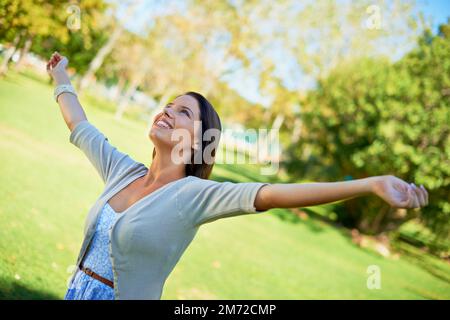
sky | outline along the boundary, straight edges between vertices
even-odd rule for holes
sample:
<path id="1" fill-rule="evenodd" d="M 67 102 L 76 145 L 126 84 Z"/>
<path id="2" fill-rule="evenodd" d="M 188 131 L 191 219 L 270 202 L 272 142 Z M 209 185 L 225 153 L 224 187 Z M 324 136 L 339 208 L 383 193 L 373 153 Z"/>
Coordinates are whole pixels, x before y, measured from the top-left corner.
<path id="1" fill-rule="evenodd" d="M 450 16 L 450 0 L 416 0 L 416 12 L 422 12 L 426 21 L 429 21 L 431 25 L 433 33 L 437 33 L 439 25 L 447 22 L 447 20 Z M 258 80 L 250 77 L 242 77 L 238 75 L 234 78 L 229 79 L 232 88 L 239 92 L 245 98 L 252 102 L 256 102 L 261 103 L 264 107 L 269 107 L 271 102 L 270 98 L 261 96 L 258 90 Z M 315 81 L 306 77 L 298 76 L 291 79 L 294 81 L 299 81 L 304 84 L 301 88 L 306 89 L 314 87 Z M 287 75 L 289 67 L 288 63 L 284 63 L 279 69 L 279 74 L 285 72 Z M 400 59 L 402 54 L 400 51 L 399 56 L 394 59 L 395 60 Z"/>
<path id="2" fill-rule="evenodd" d="M 422 0 L 418 2 L 418 8 L 428 17 L 432 20 L 433 32 L 437 31 L 439 24 L 446 23 L 448 18 L 450 17 L 450 0 Z"/>
<path id="3" fill-rule="evenodd" d="M 161 0 L 155 0 L 151 1 L 144 1 L 138 10 L 141 14 L 137 15 L 127 24 L 127 28 L 136 32 L 143 30 L 143 26 L 147 26 L 151 25 L 151 16 L 163 14 L 166 10 L 170 10 L 170 6 L 174 6 L 182 10 L 184 4 L 183 0 L 173 0 L 168 2 Z M 258 90 L 258 82 L 257 77 L 249 76 L 242 72 L 238 72 L 223 79 L 228 82 L 232 88 L 249 101 L 260 103 L 266 107 L 270 106 L 271 98 L 261 96 Z M 422 12 L 426 21 L 430 23 L 432 28 L 433 33 L 437 33 L 439 24 L 446 23 L 450 15 L 450 0 L 416 0 L 416 6 L 415 13 Z M 292 72 L 293 67 L 288 63 L 286 58 L 281 58 L 282 63 L 276 72 L 278 76 L 286 76 L 285 84 L 288 88 L 292 83 L 294 87 L 298 83 L 304 84 L 299 88 L 306 89 L 310 88 L 315 85 L 315 81 L 298 75 L 292 78 Z M 399 52 L 395 60 L 399 59 L 405 53 Z"/>

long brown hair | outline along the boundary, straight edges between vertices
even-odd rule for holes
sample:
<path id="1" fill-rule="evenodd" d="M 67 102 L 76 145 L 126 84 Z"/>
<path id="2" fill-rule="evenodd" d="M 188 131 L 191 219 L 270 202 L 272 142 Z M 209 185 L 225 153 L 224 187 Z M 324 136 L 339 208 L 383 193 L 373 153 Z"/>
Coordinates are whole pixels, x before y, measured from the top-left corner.
<path id="1" fill-rule="evenodd" d="M 177 96 L 188 95 L 196 99 L 200 109 L 200 116 L 202 132 L 201 133 L 201 138 L 203 138 L 204 133 L 209 129 L 218 129 L 221 133 L 222 129 L 220 118 L 212 105 L 202 94 L 193 91 L 189 91 Z M 209 164 L 205 162 L 202 155 L 202 163 L 198 164 L 194 163 L 194 151 L 191 157 L 191 162 L 185 165 L 185 170 L 186 176 L 195 176 L 204 179 L 208 179 L 213 169 L 214 163 Z M 201 146 L 201 154 L 203 155 L 205 148 L 212 143 L 216 144 L 212 149 L 211 156 L 215 157 L 220 137 L 216 140 L 214 135 L 210 141 L 202 141 Z M 156 154 L 156 150 L 154 147 L 152 159 Z"/>

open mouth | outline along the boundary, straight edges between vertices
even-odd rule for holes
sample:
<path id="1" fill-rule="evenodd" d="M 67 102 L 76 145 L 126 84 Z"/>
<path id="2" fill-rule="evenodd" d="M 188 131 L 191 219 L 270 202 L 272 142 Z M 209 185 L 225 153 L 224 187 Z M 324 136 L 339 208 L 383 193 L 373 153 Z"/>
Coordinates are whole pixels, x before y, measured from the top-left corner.
<path id="1" fill-rule="evenodd" d="M 163 119 L 160 119 L 156 121 L 154 125 L 161 128 L 166 129 L 173 129 L 173 126 L 167 121 Z"/>

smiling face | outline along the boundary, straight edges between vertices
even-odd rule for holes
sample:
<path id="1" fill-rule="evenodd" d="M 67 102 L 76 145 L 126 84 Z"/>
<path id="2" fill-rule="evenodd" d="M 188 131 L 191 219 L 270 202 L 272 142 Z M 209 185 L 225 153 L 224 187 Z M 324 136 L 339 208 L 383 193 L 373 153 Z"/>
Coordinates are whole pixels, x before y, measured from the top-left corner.
<path id="1" fill-rule="evenodd" d="M 169 155 L 171 162 L 178 163 L 185 162 L 185 172 L 186 176 L 192 175 L 204 179 L 208 179 L 212 171 L 219 142 L 222 128 L 219 116 L 210 102 L 201 94 L 193 91 L 189 91 L 177 97 L 171 102 L 166 105 L 162 111 L 155 116 L 149 135 L 154 145 L 152 158 L 153 160 L 158 152 L 164 162 Z"/>
<path id="2" fill-rule="evenodd" d="M 174 146 L 181 142 L 180 140 L 171 138 L 177 136 L 177 132 L 182 134 L 187 132 L 190 136 L 190 139 L 182 139 L 183 148 L 192 148 L 194 143 L 194 128 L 195 121 L 200 121 L 201 117 L 200 112 L 200 108 L 196 99 L 188 95 L 181 95 L 165 106 L 161 112 L 156 115 L 149 133 L 149 136 L 156 148 L 157 147 L 161 150 L 172 150 Z"/>

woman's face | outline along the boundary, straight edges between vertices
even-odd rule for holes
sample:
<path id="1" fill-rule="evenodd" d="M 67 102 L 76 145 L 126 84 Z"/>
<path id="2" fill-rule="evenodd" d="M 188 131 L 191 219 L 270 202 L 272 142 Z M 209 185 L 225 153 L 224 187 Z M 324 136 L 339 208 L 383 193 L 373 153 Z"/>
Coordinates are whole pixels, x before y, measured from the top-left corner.
<path id="1" fill-rule="evenodd" d="M 174 146 L 180 143 L 181 140 L 183 150 L 193 148 L 195 133 L 201 132 L 199 128 L 200 114 L 200 109 L 196 99 L 188 95 L 183 95 L 176 98 L 165 106 L 161 112 L 156 115 L 149 133 L 150 138 L 155 146 L 159 146 L 161 150 L 169 149 L 172 150 Z M 188 135 L 189 139 L 185 139 L 186 135 Z"/>

